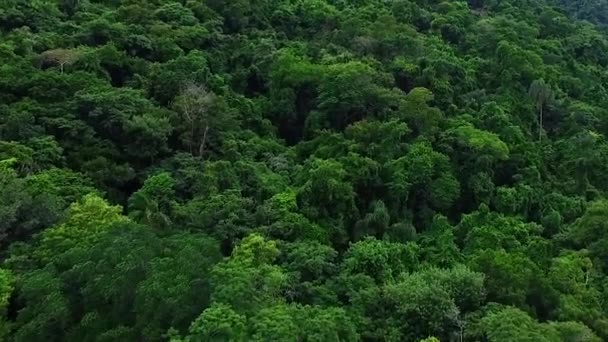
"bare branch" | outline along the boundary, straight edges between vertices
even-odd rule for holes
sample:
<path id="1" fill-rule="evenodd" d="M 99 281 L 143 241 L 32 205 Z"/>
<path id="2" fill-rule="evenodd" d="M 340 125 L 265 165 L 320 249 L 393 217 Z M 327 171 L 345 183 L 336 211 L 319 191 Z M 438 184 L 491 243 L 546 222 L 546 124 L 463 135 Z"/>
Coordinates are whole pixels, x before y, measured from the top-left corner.
<path id="1" fill-rule="evenodd" d="M 175 106 L 185 123 L 189 126 L 188 143 L 192 154 L 200 156 L 204 153 L 208 130 L 210 129 L 209 113 L 216 99 L 215 94 L 207 90 L 205 86 L 199 84 L 189 83 L 183 89 L 181 93 L 176 100 Z"/>

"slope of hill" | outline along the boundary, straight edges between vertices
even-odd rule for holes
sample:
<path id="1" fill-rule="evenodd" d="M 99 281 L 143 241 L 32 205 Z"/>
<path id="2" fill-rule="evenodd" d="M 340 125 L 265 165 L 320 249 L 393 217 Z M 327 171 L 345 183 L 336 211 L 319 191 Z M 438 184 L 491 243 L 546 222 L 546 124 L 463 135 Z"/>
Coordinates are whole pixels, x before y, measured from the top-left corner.
<path id="1" fill-rule="evenodd" d="M 206 0 L 4 0 L 0 6 L 0 340 L 15 341 L 437 341 L 608 341 L 608 47 L 608 36 L 599 28 L 541 0 Z"/>

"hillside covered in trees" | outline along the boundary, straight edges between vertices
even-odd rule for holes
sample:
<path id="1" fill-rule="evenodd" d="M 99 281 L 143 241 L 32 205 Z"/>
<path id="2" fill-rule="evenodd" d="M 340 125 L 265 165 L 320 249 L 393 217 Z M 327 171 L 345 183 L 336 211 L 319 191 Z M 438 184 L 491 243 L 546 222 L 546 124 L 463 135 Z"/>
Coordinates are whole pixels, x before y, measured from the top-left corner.
<path id="1" fill-rule="evenodd" d="M 0 5 L 0 341 L 30 342 L 99 341 L 243 342 L 247 341 L 310 342 L 484 341 L 491 342 L 596 342 L 608 340 L 608 44 L 606 1 L 511 0 L 1 0 Z"/>

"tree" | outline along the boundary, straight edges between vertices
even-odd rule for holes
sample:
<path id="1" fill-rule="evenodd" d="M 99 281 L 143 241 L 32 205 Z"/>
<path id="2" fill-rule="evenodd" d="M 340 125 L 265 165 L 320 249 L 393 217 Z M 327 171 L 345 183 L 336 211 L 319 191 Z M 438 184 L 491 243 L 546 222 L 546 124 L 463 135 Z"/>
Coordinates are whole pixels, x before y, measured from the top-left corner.
<path id="1" fill-rule="evenodd" d="M 276 341 L 285 342 L 298 340 L 298 328 L 296 320 L 294 320 L 291 314 L 289 305 L 279 305 L 262 309 L 251 318 L 251 329 L 252 327 L 251 341 L 259 342 L 266 341 Z"/>
<path id="2" fill-rule="evenodd" d="M 14 252 L 10 266 L 20 270 L 21 276 L 16 283 L 19 311 L 15 324 L 16 334 L 20 340 L 50 338 L 54 340 L 92 340 L 102 336 L 109 340 L 127 340 L 142 339 L 159 342 L 167 330 L 172 327 L 183 333 L 201 311 L 209 307 L 211 291 L 209 279 L 211 267 L 220 260 L 219 245 L 215 240 L 201 234 L 177 234 L 160 238 L 150 228 L 126 221 L 113 224 L 82 248 L 74 247 L 68 250 L 58 250 L 51 263 L 41 266 L 23 259 L 31 256 L 31 251 Z M 35 303 L 46 303 L 41 308 Z M 27 265 L 34 269 L 25 271 Z"/>
<path id="3" fill-rule="evenodd" d="M 567 235 L 578 247 L 587 249 L 589 252 L 594 264 L 604 272 L 608 269 L 608 264 L 606 261 L 606 247 L 608 240 L 605 233 L 608 228 L 608 224 L 603 218 L 608 207 L 608 202 L 604 200 L 601 200 L 590 203 L 585 212 L 571 227 L 567 233 Z"/>
<path id="4" fill-rule="evenodd" d="M 94 146 L 103 146 L 108 148 L 101 157 L 107 157 L 117 161 L 126 161 L 133 164 L 137 162 L 150 163 L 156 156 L 161 156 L 168 152 L 168 138 L 173 130 L 170 120 L 170 112 L 165 108 L 161 108 L 145 96 L 143 90 L 126 87 L 119 89 L 106 84 L 86 88 L 78 91 L 74 94 L 78 115 L 94 132 L 98 139 L 92 138 Z M 118 152 L 123 158 L 116 158 L 111 155 Z M 94 159 L 89 155 L 85 155 L 86 160 Z"/>
<path id="5" fill-rule="evenodd" d="M 189 331 L 189 335 L 184 339 L 171 339 L 172 342 L 182 341 L 186 342 L 203 341 L 214 341 L 241 342 L 246 340 L 246 317 L 238 314 L 229 306 L 224 304 L 213 304 L 212 306 L 204 310 L 198 318 L 192 322 Z"/>
<path id="6" fill-rule="evenodd" d="M 574 190 L 580 193 L 585 193 L 593 187 L 603 187 L 604 178 L 599 175 L 604 173 L 604 168 L 608 155 L 608 145 L 606 144 L 604 136 L 594 131 L 584 130 L 561 141 L 557 145 L 560 153 L 564 158 L 560 160 L 563 172 L 573 176 L 574 182 Z"/>
<path id="7" fill-rule="evenodd" d="M 433 220 L 430 229 L 420 236 L 418 242 L 420 246 L 421 260 L 425 263 L 440 267 L 452 267 L 462 259 L 462 255 L 456 243 L 455 237 L 453 232 L 454 228 L 450 225 L 446 217 L 436 215 Z"/>
<path id="8" fill-rule="evenodd" d="M 292 319 L 297 325 L 298 340 L 314 341 L 319 342 L 323 341 L 334 342 L 343 342 L 352 341 L 356 342 L 361 339 L 356 326 L 352 319 L 344 309 L 335 307 L 303 306 L 296 306 L 292 308 Z"/>
<path id="9" fill-rule="evenodd" d="M 534 288 L 534 285 L 539 284 L 540 271 L 537 265 L 532 262 L 528 257 L 519 253 L 508 253 L 501 250 L 485 250 L 472 256 L 469 264 L 472 269 L 485 275 L 485 284 L 488 294 L 488 299 L 491 301 L 521 307 L 525 307 L 527 298 Z"/>
<path id="10" fill-rule="evenodd" d="M 348 182 L 347 175 L 343 165 L 338 161 L 330 159 L 319 159 L 315 158 L 308 162 L 305 169 L 298 176 L 303 185 L 298 189 L 297 198 L 299 206 L 308 217 L 319 220 L 321 222 L 325 221 L 328 226 L 332 227 L 331 236 L 332 240 L 340 243 L 345 241 L 346 236 L 346 232 L 343 227 L 346 219 L 353 216 L 352 213 L 356 209 L 354 201 L 355 195 L 352 184 Z"/>
<path id="11" fill-rule="evenodd" d="M 69 15 L 73 15 L 80 2 L 80 0 L 61 0 L 60 4 L 60 8 L 66 13 Z"/>
<path id="12" fill-rule="evenodd" d="M 250 317 L 246 317 L 237 313 L 230 307 L 222 304 L 215 304 L 203 312 L 192 324 L 188 335 L 184 338 L 174 338 L 170 341 L 182 341 L 186 342 L 203 341 L 230 341 L 234 342 L 247 341 L 312 341 L 319 342 L 323 341 L 336 342 L 359 341 L 359 336 L 352 321 L 343 309 L 335 308 L 325 308 L 313 306 L 308 306 L 281 304 L 262 309 Z"/>
<path id="13" fill-rule="evenodd" d="M 352 275 L 365 275 L 370 277 L 380 284 L 392 282 L 405 272 L 415 270 L 418 265 L 418 246 L 414 244 L 409 244 L 393 243 L 379 240 L 369 237 L 366 239 L 352 244 L 346 253 L 342 265 L 342 271 Z"/>
<path id="14" fill-rule="evenodd" d="M 7 310 L 9 303 L 9 301 L 12 295 L 14 284 L 14 278 L 13 274 L 9 271 L 4 269 L 0 269 L 0 339 L 6 339 L 10 330 L 10 324 L 7 319 Z"/>
<path id="15" fill-rule="evenodd" d="M 51 269 L 33 271 L 18 283 L 19 295 L 19 300 L 26 304 L 24 308 L 20 310 L 15 322 L 14 329 L 14 340 L 21 342 L 31 341 L 36 342 L 50 341 L 57 342 L 64 340 L 69 323 L 69 314 L 68 301 L 61 290 L 61 281 Z"/>
<path id="16" fill-rule="evenodd" d="M 326 284 L 333 279 L 339 271 L 339 267 L 337 259 L 339 253 L 330 246 L 314 241 L 298 241 L 296 242 L 280 244 L 281 253 L 279 259 L 279 263 L 284 270 L 288 278 L 289 289 L 285 295 L 287 299 L 301 304 L 318 305 L 327 305 L 337 303 L 336 293 Z"/>
<path id="17" fill-rule="evenodd" d="M 90 179 L 82 174 L 66 169 L 53 168 L 28 176 L 25 180 L 30 193 L 35 197 L 50 196 L 61 210 L 68 208 L 70 204 L 78 201 L 84 196 L 88 194 L 100 194 Z"/>
<path id="18" fill-rule="evenodd" d="M 122 208 L 119 206 L 113 206 L 103 199 L 98 196 L 93 194 L 85 195 L 80 201 L 74 203 L 70 206 L 68 215 L 65 221 L 44 231 L 40 237 L 40 244 L 35 252 L 35 256 L 45 263 L 49 263 L 55 261 L 59 256 L 73 248 L 84 249 L 96 243 L 97 239 L 101 237 L 108 230 L 115 224 L 130 222 L 128 218 L 122 215 Z"/>
<path id="19" fill-rule="evenodd" d="M 552 259 L 548 274 L 549 281 L 551 282 L 553 288 L 558 292 L 559 300 L 558 304 L 555 310 L 555 316 L 560 321 L 576 321 L 581 322 L 592 328 L 597 329 L 598 334 L 605 334 L 605 320 L 602 313 L 602 294 L 594 285 L 593 279 L 596 277 L 591 259 L 587 257 L 587 251 L 584 250 L 579 252 L 567 252 L 557 257 Z"/>
<path id="20" fill-rule="evenodd" d="M 171 223 L 170 217 L 174 204 L 175 192 L 174 190 L 175 182 L 169 173 L 161 173 L 150 177 L 144 183 L 141 189 L 135 192 L 129 199 L 129 215 L 135 220 L 139 222 L 156 228 L 163 229 L 167 228 Z"/>
<path id="21" fill-rule="evenodd" d="M 389 227 L 390 217 L 386 207 L 382 201 L 376 201 L 371 203 L 370 210 L 363 219 L 358 221 L 355 226 L 355 230 L 353 236 L 354 240 L 358 240 L 363 237 L 370 236 L 382 237 L 386 234 Z"/>
<path id="22" fill-rule="evenodd" d="M 392 328 L 395 334 L 392 339 L 399 340 L 414 340 L 424 338 L 430 334 L 447 340 L 450 336 L 463 334 L 464 315 L 479 308 L 479 304 L 483 301 L 483 276 L 464 267 L 459 266 L 452 269 L 444 270 L 433 268 L 424 270 L 406 275 L 399 281 L 385 286 L 382 292 L 384 307 L 383 311 L 371 315 L 379 315 L 377 324 L 384 325 Z"/>
<path id="23" fill-rule="evenodd" d="M 234 249 L 230 258 L 215 266 L 212 271 L 212 284 L 213 288 L 212 301 L 229 305 L 238 313 L 250 315 L 264 308 L 269 308 L 282 302 L 280 292 L 286 283 L 286 276 L 278 266 L 272 264 L 279 252 L 275 242 L 266 240 L 258 234 L 251 234 L 242 240 L 240 244 Z"/>
<path id="24" fill-rule="evenodd" d="M 355 150 L 359 154 L 373 159 L 379 162 L 384 163 L 401 155 L 406 152 L 406 143 L 411 134 L 411 130 L 405 123 L 398 120 L 383 121 L 379 120 L 362 120 L 347 127 L 344 133 L 345 137 L 353 141 L 354 145 L 348 148 Z"/>
<path id="25" fill-rule="evenodd" d="M 177 99 L 175 104 L 180 113 L 182 118 L 189 127 L 189 133 L 186 139 L 188 143 L 191 153 L 196 156 L 202 156 L 204 151 L 207 140 L 207 135 L 209 131 L 209 118 L 211 114 L 209 112 L 215 100 L 215 95 L 207 91 L 204 86 L 192 84 L 187 84 L 181 94 Z"/>
<path id="26" fill-rule="evenodd" d="M 164 249 L 163 253 L 150 261 L 149 273 L 145 279 L 137 285 L 136 293 L 133 307 L 137 317 L 135 325 L 145 340 L 158 340 L 170 327 L 184 332 L 201 311 L 209 307 L 211 294 L 210 275 L 211 269 L 220 259 L 219 242 L 202 234 L 183 233 L 170 236 L 162 241 Z"/>
<path id="27" fill-rule="evenodd" d="M 581 323 L 573 322 L 557 322 L 539 323 L 522 310 L 507 306 L 492 305 L 487 308 L 487 312 L 479 321 L 475 322 L 468 337 L 471 338 L 484 338 L 490 341 L 514 341 L 530 340 L 547 342 L 570 341 L 600 341 L 600 338 L 593 333 L 590 329 Z"/>
<path id="28" fill-rule="evenodd" d="M 578 322 L 575 322 L 552 322 L 548 323 L 548 330 L 554 330 L 559 336 L 561 341 L 581 341 L 598 342 L 602 340 L 597 336 L 590 328 L 585 325 Z"/>
<path id="29" fill-rule="evenodd" d="M 391 217 L 404 217 L 404 211 L 409 206 L 420 210 L 414 212 L 417 222 L 421 221 L 428 225 L 432 219 L 433 212 L 425 209 L 430 204 L 433 209 L 449 209 L 460 194 L 460 185 L 453 173 L 447 156 L 434 150 L 430 144 L 425 142 L 417 142 L 410 145 L 407 153 L 400 158 L 392 160 L 385 165 L 384 173 L 385 177 L 384 182 L 389 191 L 388 197 L 392 200 L 390 209 Z"/>
<path id="30" fill-rule="evenodd" d="M 236 190 L 229 190 L 219 194 L 197 197 L 183 205 L 175 208 L 175 224 L 194 231 L 204 232 L 223 242 L 224 249 L 224 253 L 229 254 L 233 246 L 242 238 L 253 231 L 256 226 L 254 212 L 254 202 L 249 198 L 245 198 L 240 195 L 240 191 Z"/>
<path id="31" fill-rule="evenodd" d="M 163 249 L 162 241 L 147 227 L 141 226 L 130 221 L 119 221 L 102 231 L 88 244 L 83 243 L 83 248 L 75 247 L 56 256 L 59 273 L 57 278 L 61 281 L 62 291 L 68 303 L 67 310 L 74 319 L 69 321 L 65 331 L 67 340 L 88 340 L 103 336 L 110 340 L 122 339 L 129 340 L 143 338 L 150 330 L 163 331 L 167 328 L 149 315 L 139 317 L 135 302 L 142 299 L 143 295 L 138 293 L 141 284 L 146 278 L 152 277 L 151 266 L 154 259 L 161 258 L 164 251 L 169 259 L 175 255 Z M 161 315 L 168 305 L 164 303 L 157 303 Z M 163 284 L 163 288 L 170 288 L 170 279 Z M 156 276 L 162 278 L 164 274 L 158 269 Z M 150 301 L 155 300 L 154 295 L 150 294 Z M 153 340 L 158 341 L 161 337 L 156 335 Z M 147 324 L 142 324 L 140 320 L 145 320 Z"/>
<path id="32" fill-rule="evenodd" d="M 548 331 L 524 312 L 518 309 L 511 307 L 499 307 L 494 310 L 490 311 L 487 315 L 483 317 L 479 323 L 482 336 L 490 341 L 520 341 L 524 340 L 548 342 L 555 342 L 560 341 L 558 335 Z"/>
<path id="33" fill-rule="evenodd" d="M 478 155 L 489 155 L 493 160 L 502 161 L 509 158 L 509 148 L 496 134 L 478 129 L 469 124 L 465 124 L 451 129 L 446 132 L 447 135 L 451 135 L 456 139 L 458 144 L 464 145 Z"/>
<path id="34" fill-rule="evenodd" d="M 14 160 L 5 160 L 0 162 L 0 203 L 0 249 L 5 249 L 11 242 L 25 240 L 41 230 L 53 224 L 59 219 L 61 211 L 67 206 L 62 203 L 63 198 L 52 191 L 49 183 L 43 184 L 36 184 L 35 179 L 43 178 L 43 174 L 33 175 L 23 178 L 19 177 L 13 168 L 8 165 L 14 164 Z M 65 192 L 69 192 L 68 187 L 69 180 L 65 179 Z"/>
<path id="35" fill-rule="evenodd" d="M 428 89 L 422 87 L 412 88 L 405 98 L 402 105 L 405 118 L 408 122 L 408 126 L 413 128 L 414 134 L 418 135 L 419 134 L 431 137 L 435 134 L 439 123 L 443 117 L 443 113 L 437 108 L 430 106 L 430 104 L 434 97 L 433 93 Z"/>
<path id="36" fill-rule="evenodd" d="M 261 224 L 260 231 L 264 232 L 273 238 L 288 241 L 311 240 L 326 243 L 329 239 L 329 232 L 318 224 L 316 224 L 299 212 L 295 190 L 288 191 L 279 193 L 266 200 L 264 204 L 258 208 L 256 213 L 257 221 Z"/>
<path id="37" fill-rule="evenodd" d="M 420 342 L 440 342 L 440 340 L 434 337 L 430 337 L 419 341 Z"/>
<path id="38" fill-rule="evenodd" d="M 358 62 L 350 62 L 331 65 L 325 68 L 324 72 L 325 78 L 320 84 L 319 88 L 318 105 L 319 110 L 324 114 L 327 124 L 319 123 L 321 127 L 342 130 L 349 125 L 366 117 L 377 116 L 381 117 L 387 114 L 382 111 L 390 111 L 391 99 L 387 90 L 379 86 L 386 81 L 386 77 L 374 70 L 368 65 Z"/>
<path id="39" fill-rule="evenodd" d="M 533 99 L 534 103 L 539 114 L 538 119 L 539 130 L 538 137 L 539 143 L 542 139 L 543 121 L 543 112 L 547 105 L 549 105 L 554 99 L 555 95 L 550 86 L 542 79 L 539 79 L 532 82 L 529 88 L 528 92 L 529 96 Z"/>
<path id="40" fill-rule="evenodd" d="M 64 71 L 64 66 L 73 64 L 80 59 L 82 54 L 79 50 L 75 49 L 55 49 L 44 51 L 40 56 L 40 60 L 43 65 L 48 64 L 55 64 L 59 66 L 62 74 Z M 71 6 L 72 8 L 75 6 Z"/>
<path id="41" fill-rule="evenodd" d="M 233 120 L 233 114 L 230 109 L 226 107 L 223 99 L 207 89 L 205 86 L 193 83 L 187 83 L 175 101 L 173 106 L 178 112 L 181 123 L 177 123 L 177 127 L 184 125 L 185 132 L 182 135 L 182 140 L 188 147 L 193 156 L 203 157 L 208 147 L 214 147 L 219 141 L 222 133 L 236 126 L 237 122 Z"/>

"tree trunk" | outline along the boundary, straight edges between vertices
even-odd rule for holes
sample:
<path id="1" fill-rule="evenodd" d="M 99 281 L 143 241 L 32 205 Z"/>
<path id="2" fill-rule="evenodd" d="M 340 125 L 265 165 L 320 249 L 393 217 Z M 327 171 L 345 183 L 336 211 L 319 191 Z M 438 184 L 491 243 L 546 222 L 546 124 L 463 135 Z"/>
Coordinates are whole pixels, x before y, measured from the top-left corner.
<path id="1" fill-rule="evenodd" d="M 538 139 L 540 143 L 542 139 L 543 121 L 543 106 L 542 103 L 539 109 L 539 132 Z"/>
<path id="2" fill-rule="evenodd" d="M 190 123 L 191 127 L 191 133 L 189 146 L 190 150 L 190 152 L 194 157 L 194 148 L 193 150 L 195 139 L 195 127 L 193 122 Z"/>
<path id="3" fill-rule="evenodd" d="M 202 141 L 199 148 L 199 157 L 203 157 L 204 150 L 206 142 L 209 126 L 207 125 L 205 128 Z"/>

